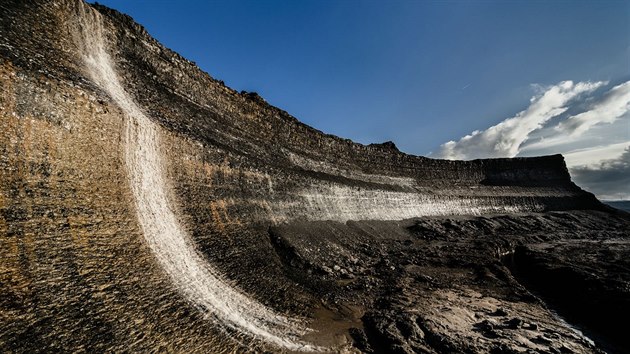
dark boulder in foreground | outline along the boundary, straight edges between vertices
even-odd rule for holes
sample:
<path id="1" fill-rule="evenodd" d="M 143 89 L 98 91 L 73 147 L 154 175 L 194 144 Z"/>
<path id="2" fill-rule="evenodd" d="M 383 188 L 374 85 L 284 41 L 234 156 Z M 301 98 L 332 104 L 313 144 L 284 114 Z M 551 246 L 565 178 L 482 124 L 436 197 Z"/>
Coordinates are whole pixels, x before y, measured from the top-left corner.
<path id="1" fill-rule="evenodd" d="M 390 142 L 365 146 L 317 131 L 268 103 L 256 93 L 236 92 L 197 68 L 194 64 L 162 46 L 128 16 L 105 7 L 76 0 L 0 0 L 0 325 L 0 352 L 123 352 L 127 351 L 210 352 L 297 352 L 306 351 L 414 353 L 486 352 L 491 353 L 629 351 L 621 330 L 610 319 L 627 313 L 629 215 L 608 207 L 572 183 L 562 156 L 464 161 L 447 161 L 403 154 Z"/>

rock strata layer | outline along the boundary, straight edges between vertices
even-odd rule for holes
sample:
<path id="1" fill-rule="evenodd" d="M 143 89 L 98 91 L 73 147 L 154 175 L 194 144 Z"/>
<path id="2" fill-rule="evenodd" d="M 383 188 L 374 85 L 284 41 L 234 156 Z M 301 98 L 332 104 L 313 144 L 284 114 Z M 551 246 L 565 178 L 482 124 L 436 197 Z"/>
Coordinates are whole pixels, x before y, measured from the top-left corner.
<path id="1" fill-rule="evenodd" d="M 626 275 L 603 260 L 605 254 L 627 252 L 628 216 L 610 209 L 572 183 L 562 156 L 464 161 L 445 161 L 404 154 L 391 142 L 366 146 L 316 131 L 253 93 L 234 91 L 156 41 L 131 18 L 112 9 L 75 0 L 1 0 L 0 11 L 0 350 L 9 352 L 110 351 L 230 352 L 234 351 L 507 352 L 520 350 L 594 352 L 602 345 L 606 349 L 625 348 L 614 330 L 603 332 L 602 318 L 573 316 L 581 306 L 599 306 L 589 298 L 557 311 L 584 328 L 584 337 L 547 308 L 567 293 L 548 291 L 556 273 L 537 281 L 521 268 L 548 269 L 564 259 L 543 257 L 548 248 L 564 250 L 597 242 L 598 257 L 585 253 L 580 263 L 571 268 L 576 280 L 565 289 L 581 289 L 585 266 L 598 268 L 601 294 L 628 311 Z M 515 262 L 506 265 L 504 257 L 515 250 Z"/>

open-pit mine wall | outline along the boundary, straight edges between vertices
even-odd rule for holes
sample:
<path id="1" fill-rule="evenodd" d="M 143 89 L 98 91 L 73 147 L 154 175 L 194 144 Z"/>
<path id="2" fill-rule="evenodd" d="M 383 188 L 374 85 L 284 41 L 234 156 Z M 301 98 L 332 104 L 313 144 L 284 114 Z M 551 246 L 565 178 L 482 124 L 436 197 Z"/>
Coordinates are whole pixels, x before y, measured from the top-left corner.
<path id="1" fill-rule="evenodd" d="M 78 0 L 38 1 L 0 1 L 0 277 L 5 294 L 0 300 L 4 317 L 0 331 L 0 347 L 29 349 L 46 348 L 98 350 L 156 349 L 213 351 L 256 343 L 293 350 L 321 350 L 301 338 L 310 331 L 304 318 L 310 295 L 286 278 L 269 239 L 268 227 L 297 220 L 393 220 L 432 215 L 476 215 L 601 207 L 594 197 L 573 184 L 561 156 L 465 161 L 443 161 L 403 154 L 389 145 L 366 146 L 316 131 L 252 93 L 238 93 L 197 68 L 194 64 L 161 45 L 129 17 L 99 5 L 89 5 Z"/>

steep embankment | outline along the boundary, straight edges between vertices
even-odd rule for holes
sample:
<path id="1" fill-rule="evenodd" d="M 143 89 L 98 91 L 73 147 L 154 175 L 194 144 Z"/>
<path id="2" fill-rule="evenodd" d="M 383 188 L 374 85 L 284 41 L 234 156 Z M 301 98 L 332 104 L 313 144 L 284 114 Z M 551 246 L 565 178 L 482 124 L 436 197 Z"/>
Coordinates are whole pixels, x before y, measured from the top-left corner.
<path id="1" fill-rule="evenodd" d="M 152 39 L 141 26 L 116 11 L 75 0 L 0 1 L 0 81 L 3 89 L 0 98 L 0 211 L 1 255 L 0 281 L 3 287 L 0 348 L 31 351 L 40 348 L 67 350 L 165 350 L 205 352 L 247 347 L 298 350 L 317 350 L 345 345 L 348 324 L 342 319 L 321 320 L 320 303 L 339 290 L 326 284 L 321 289 L 295 275 L 307 268 L 287 269 L 287 262 L 297 262 L 291 247 L 269 229 L 281 224 L 301 225 L 305 234 L 319 221 L 394 220 L 424 216 L 488 214 L 602 208 L 596 199 L 573 184 L 560 155 L 537 158 L 464 161 L 443 161 L 403 154 L 388 145 L 365 146 L 318 132 L 254 95 L 235 92 Z M 332 323 L 340 329 L 318 338 L 308 331 Z M 385 222 L 381 232 L 396 234 L 408 232 Z M 334 227 L 322 229 L 322 240 L 341 232 Z M 377 295 L 361 294 L 365 306 Z M 321 264 L 307 271 L 322 272 Z"/>
<path id="2" fill-rule="evenodd" d="M 77 40 L 91 79 L 110 96 L 126 115 L 125 161 L 139 221 L 148 244 L 161 266 L 187 298 L 198 307 L 217 316 L 222 323 L 292 350 L 315 350 L 312 346 L 299 343 L 296 338 L 304 333 L 298 321 L 292 321 L 276 314 L 235 289 L 210 266 L 197 251 L 178 218 L 170 200 L 160 148 L 159 127 L 149 119 L 122 86 L 110 60 L 101 15 L 92 9 L 80 8 L 77 27 Z"/>

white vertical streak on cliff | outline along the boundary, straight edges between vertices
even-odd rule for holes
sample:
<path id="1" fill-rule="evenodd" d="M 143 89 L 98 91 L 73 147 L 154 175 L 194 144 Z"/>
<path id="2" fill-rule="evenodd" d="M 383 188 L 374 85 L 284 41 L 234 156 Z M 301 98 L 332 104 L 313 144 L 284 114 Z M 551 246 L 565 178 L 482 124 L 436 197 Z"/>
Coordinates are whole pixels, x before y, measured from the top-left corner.
<path id="1" fill-rule="evenodd" d="M 322 349 L 300 342 L 298 338 L 306 332 L 298 321 L 281 316 L 236 289 L 205 261 L 194 245 L 175 213 L 175 208 L 169 200 L 169 193 L 161 154 L 159 127 L 150 120 L 121 85 L 107 50 L 103 20 L 98 12 L 81 5 L 79 12 L 79 26 L 75 35 L 89 73 L 93 81 L 110 96 L 128 117 L 125 158 L 140 224 L 147 242 L 162 267 L 185 296 L 199 308 L 217 317 L 222 324 L 290 350 L 312 351 Z"/>

